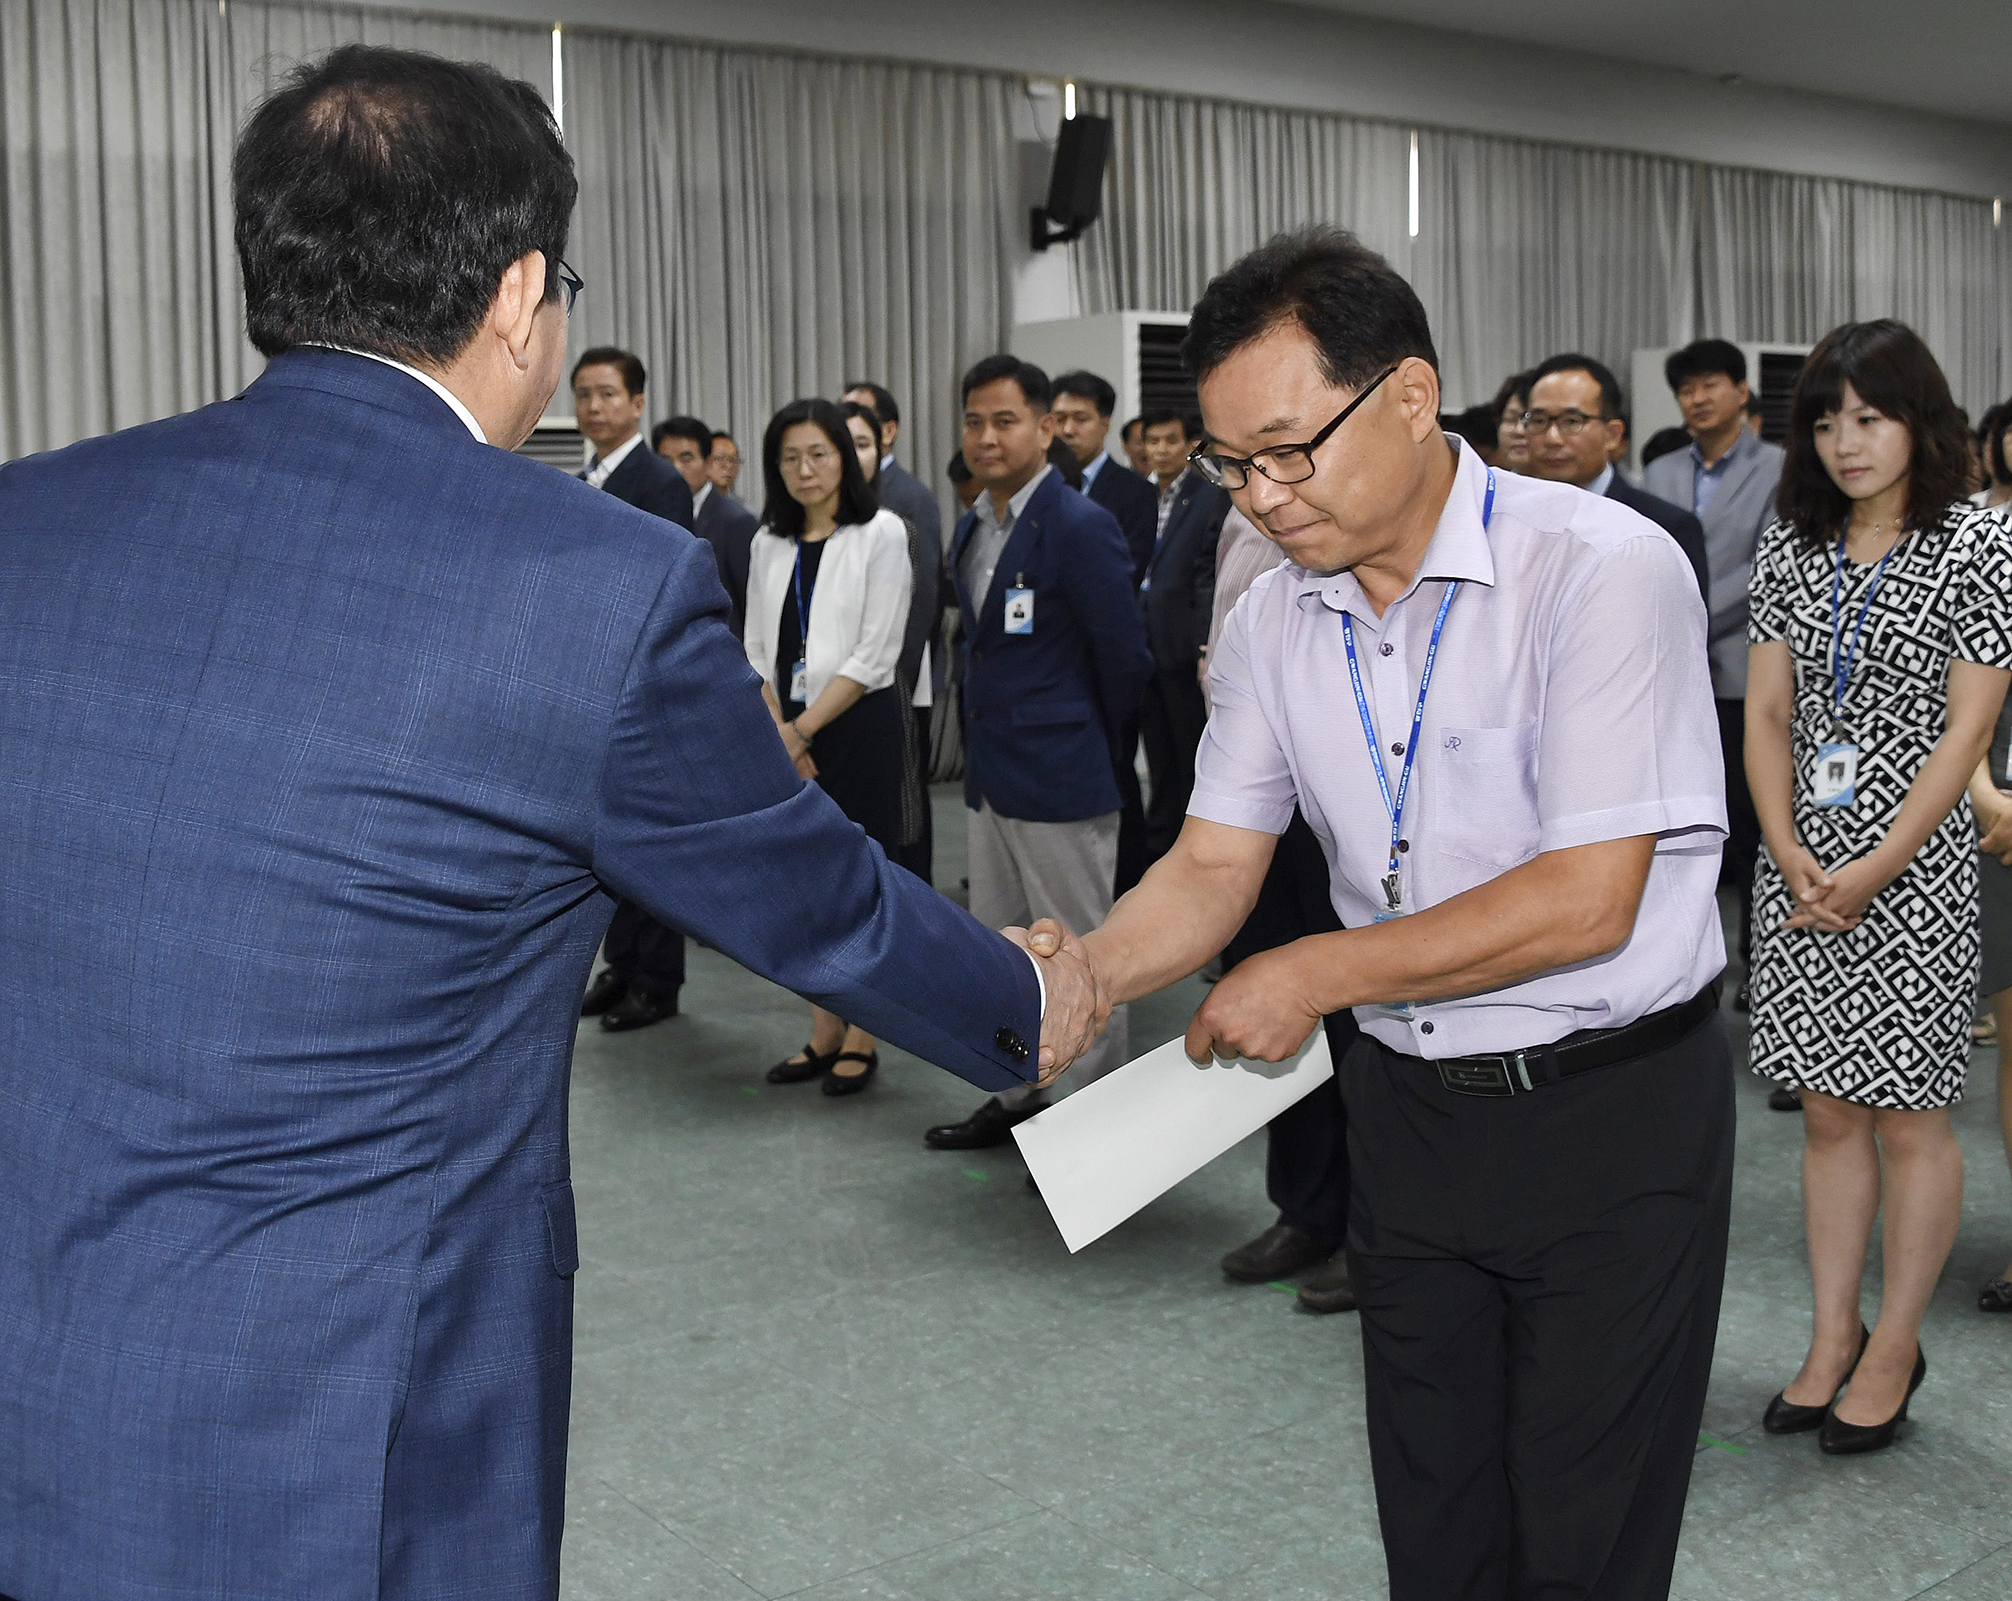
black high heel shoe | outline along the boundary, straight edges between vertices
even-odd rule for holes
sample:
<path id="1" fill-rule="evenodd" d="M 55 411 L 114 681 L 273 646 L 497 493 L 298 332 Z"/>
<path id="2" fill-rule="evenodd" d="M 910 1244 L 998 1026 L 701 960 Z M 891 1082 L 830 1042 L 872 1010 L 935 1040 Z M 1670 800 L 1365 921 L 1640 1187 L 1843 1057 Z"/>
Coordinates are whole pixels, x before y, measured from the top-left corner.
<path id="1" fill-rule="evenodd" d="M 1766 1408 L 1762 1421 L 1763 1431 L 1775 1435 L 1788 1435 L 1818 1429 L 1824 1425 L 1831 1408 L 1843 1393 L 1849 1378 L 1848 1373 L 1846 1380 L 1840 1383 L 1829 1402 L 1823 1405 L 1803 1405 L 1785 1402 L 1785 1392 L 1777 1392 Z M 1854 1369 L 1869 1343 L 1869 1329 L 1861 1323 L 1861 1346 L 1852 1364 Z"/>
<path id="2" fill-rule="evenodd" d="M 1905 1397 L 1896 1413 L 1883 1422 L 1868 1426 L 1854 1425 L 1836 1418 L 1833 1408 L 1822 1424 L 1818 1445 L 1824 1453 L 1836 1455 L 1865 1453 L 1884 1449 L 1894 1441 L 1899 1423 L 1907 1418 L 1909 1401 L 1923 1381 L 1927 1370 L 1925 1355 L 1917 1342 L 1917 1356 Z"/>
<path id="3" fill-rule="evenodd" d="M 861 1093 L 876 1074 L 879 1065 L 877 1051 L 866 1053 L 841 1051 L 831 1058 L 833 1070 L 825 1076 L 821 1089 L 825 1095 L 835 1097 Z M 841 1074 L 836 1071 L 836 1063 L 853 1060 L 865 1064 L 863 1071 L 857 1074 Z"/>
<path id="4" fill-rule="evenodd" d="M 822 1077 L 827 1073 L 835 1059 L 835 1055 L 820 1054 L 812 1045 L 808 1044 L 803 1048 L 801 1061 L 785 1060 L 776 1064 L 765 1073 L 767 1083 L 778 1085 L 798 1083 Z"/>

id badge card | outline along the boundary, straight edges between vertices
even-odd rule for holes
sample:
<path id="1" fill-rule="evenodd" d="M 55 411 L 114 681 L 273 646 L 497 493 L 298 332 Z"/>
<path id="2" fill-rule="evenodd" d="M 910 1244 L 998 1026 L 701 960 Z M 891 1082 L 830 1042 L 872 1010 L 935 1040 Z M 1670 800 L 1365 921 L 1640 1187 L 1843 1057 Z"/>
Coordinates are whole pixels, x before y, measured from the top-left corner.
<path id="1" fill-rule="evenodd" d="M 1821 744 L 1816 754 L 1811 781 L 1812 803 L 1820 806 L 1849 807 L 1854 803 L 1856 774 L 1859 758 L 1859 747 L 1852 743 L 1833 742 Z"/>
<path id="2" fill-rule="evenodd" d="M 792 670 L 788 698 L 792 703 L 808 704 L 808 677 L 807 662 L 800 658 Z"/>
<path id="3" fill-rule="evenodd" d="M 1370 1008 L 1375 1014 L 1410 1023 L 1415 1017 L 1413 1002 L 1377 1003 Z M 1386 910 L 1377 912 L 1373 920 L 1379 924 L 1400 920 L 1404 914 L 1396 910 Z"/>
<path id="4" fill-rule="evenodd" d="M 1004 632 L 1009 635 L 1029 635 L 1033 632 L 1034 610 L 1034 591 L 1029 588 L 1010 588 L 1006 593 L 1004 603 Z"/>

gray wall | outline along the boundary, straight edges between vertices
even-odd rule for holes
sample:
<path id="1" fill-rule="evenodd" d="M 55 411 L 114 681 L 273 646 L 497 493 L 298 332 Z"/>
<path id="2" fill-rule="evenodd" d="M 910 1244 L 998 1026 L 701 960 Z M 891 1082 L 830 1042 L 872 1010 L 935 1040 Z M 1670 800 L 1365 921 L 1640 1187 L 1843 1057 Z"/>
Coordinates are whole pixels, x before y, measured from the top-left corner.
<path id="1" fill-rule="evenodd" d="M 848 7 L 821 0 L 418 0 L 426 8 L 576 24 L 710 41 L 992 68 L 1298 107 L 1980 196 L 2012 195 L 2012 102 L 2007 123 L 1985 124 L 1752 85 L 1728 86 L 1704 77 L 1257 0 L 1018 0 L 1009 8 L 966 0 L 880 0 Z M 1939 36 L 1930 49 L 1961 49 L 1961 41 Z M 411 0 L 363 0 L 413 10 Z"/>

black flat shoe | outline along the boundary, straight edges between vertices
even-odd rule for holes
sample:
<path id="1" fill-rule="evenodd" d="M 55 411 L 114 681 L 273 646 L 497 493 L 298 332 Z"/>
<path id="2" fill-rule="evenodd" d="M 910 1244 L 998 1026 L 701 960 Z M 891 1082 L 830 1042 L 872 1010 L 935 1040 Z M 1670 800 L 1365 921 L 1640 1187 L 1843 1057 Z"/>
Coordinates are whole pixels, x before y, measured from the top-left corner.
<path id="1" fill-rule="evenodd" d="M 819 1053 L 808 1043 L 801 1052 L 803 1060 L 785 1060 L 774 1065 L 765 1074 L 766 1082 L 776 1085 L 794 1084 L 822 1077 L 828 1072 L 834 1057 Z"/>
<path id="2" fill-rule="evenodd" d="M 1288 1277 L 1326 1260 L 1332 1254 L 1309 1234 L 1281 1221 L 1271 1226 L 1254 1239 L 1226 1254 L 1219 1263 L 1225 1277 L 1241 1283 L 1269 1283 Z"/>
<path id="3" fill-rule="evenodd" d="M 2001 1277 L 1989 1283 L 1980 1291 L 1977 1304 L 1980 1310 L 1992 1313 L 2012 1312 L 2012 1279 Z"/>
<path id="4" fill-rule="evenodd" d="M 584 995 L 581 1010 L 582 1017 L 595 1017 L 603 1015 L 622 999 L 628 988 L 627 981 L 610 968 L 604 970 L 591 981 Z"/>
<path id="5" fill-rule="evenodd" d="M 1924 1380 L 1927 1369 L 1925 1354 L 1917 1343 L 1917 1357 L 1905 1396 L 1897 1412 L 1885 1421 L 1869 1426 L 1854 1425 L 1838 1419 L 1833 1408 L 1822 1424 L 1818 1444 L 1824 1453 L 1833 1455 L 1860 1454 L 1881 1450 L 1893 1443 L 1899 1423 L 1906 1420 L 1912 1396 Z"/>
<path id="6" fill-rule="evenodd" d="M 1762 1425 L 1765 1432 L 1775 1435 L 1786 1435 L 1807 1432 L 1824 1426 L 1831 1406 L 1843 1394 L 1849 1376 L 1837 1388 L 1828 1404 L 1820 1405 L 1802 1405 L 1785 1402 L 1785 1392 L 1777 1392 L 1765 1410 Z M 1860 1350 L 1853 1363 L 1854 1369 L 1869 1341 L 1869 1331 L 1862 1323 Z"/>
<path id="7" fill-rule="evenodd" d="M 862 1092 L 876 1074 L 879 1066 L 877 1051 L 866 1053 L 840 1051 L 832 1058 L 833 1070 L 825 1076 L 821 1087 L 824 1095 L 832 1097 L 852 1095 Z M 836 1071 L 836 1063 L 849 1061 L 865 1063 L 864 1070 L 858 1074 L 842 1075 Z"/>
<path id="8" fill-rule="evenodd" d="M 1779 1085 L 1770 1091 L 1768 1103 L 1770 1110 L 1785 1112 L 1794 1112 L 1802 1110 L 1802 1102 L 1800 1092 L 1795 1088 Z"/>
<path id="9" fill-rule="evenodd" d="M 600 1017 L 600 1027 L 607 1032 L 624 1032 L 643 1028 L 678 1015 L 676 996 L 665 997 L 644 989 L 631 987 L 625 995 Z"/>

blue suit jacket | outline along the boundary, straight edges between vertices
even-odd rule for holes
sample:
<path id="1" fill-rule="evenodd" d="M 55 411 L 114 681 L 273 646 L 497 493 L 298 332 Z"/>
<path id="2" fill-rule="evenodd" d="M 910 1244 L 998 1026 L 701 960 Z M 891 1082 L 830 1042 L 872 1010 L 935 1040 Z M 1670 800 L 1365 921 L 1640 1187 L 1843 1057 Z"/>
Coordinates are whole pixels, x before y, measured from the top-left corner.
<path id="1" fill-rule="evenodd" d="M 1131 582 L 1131 558 L 1117 522 L 1052 472 L 1028 500 L 1008 537 L 987 595 L 972 596 L 964 579 L 964 557 L 976 524 L 975 511 L 960 519 L 951 554 L 967 652 L 963 689 L 966 804 L 975 810 L 984 801 L 1002 816 L 1031 821 L 1075 821 L 1120 809 L 1116 769 L 1119 732 L 1137 711 L 1153 667 Z M 1027 636 L 1004 632 L 1004 595 L 1023 578 L 1035 594 L 1033 629 Z"/>
<path id="2" fill-rule="evenodd" d="M 301 350 L 281 357 L 237 400 L 0 469 L 0 1594 L 43 1601 L 556 1595 L 576 1245 L 566 1141 L 567 1078 L 582 984 L 615 895 L 988 1089 L 1031 1077 L 1038 987 L 1024 955 L 901 871 L 792 767 L 762 705 L 706 545 L 562 473 L 482 444 L 410 376 L 354 355 Z"/>
<path id="3" fill-rule="evenodd" d="M 1231 505 L 1229 494 L 1190 467 L 1174 488 L 1175 499 L 1148 563 L 1142 597 L 1150 646 L 1160 671 L 1192 676 L 1208 639 L 1213 609 L 1216 555 L 1222 527 Z"/>

